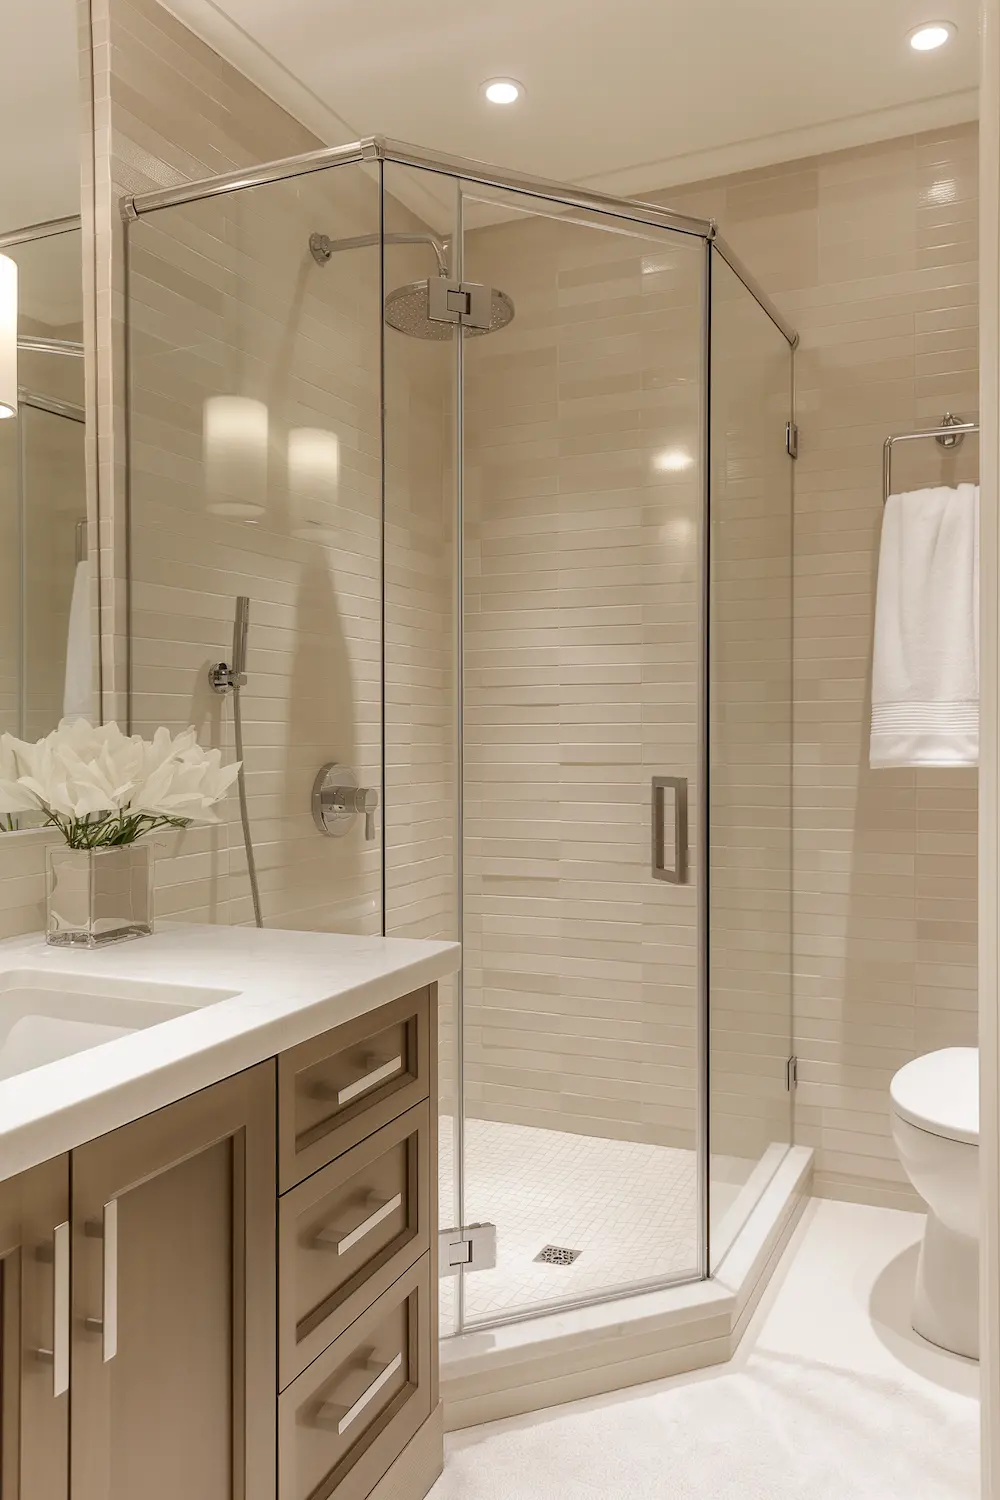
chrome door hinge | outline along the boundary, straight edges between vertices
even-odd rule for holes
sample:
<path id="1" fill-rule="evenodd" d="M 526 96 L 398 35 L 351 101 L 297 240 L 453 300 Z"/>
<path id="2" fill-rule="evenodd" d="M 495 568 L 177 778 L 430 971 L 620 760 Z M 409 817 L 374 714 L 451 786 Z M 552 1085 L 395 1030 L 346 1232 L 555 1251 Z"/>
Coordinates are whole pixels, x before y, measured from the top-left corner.
<path id="1" fill-rule="evenodd" d="M 491 1269 L 496 1266 L 497 1231 L 493 1223 L 480 1223 L 439 1232 L 439 1276 L 458 1275 L 463 1269 L 468 1272 Z"/>
<path id="2" fill-rule="evenodd" d="M 797 424 L 789 421 L 786 425 L 786 451 L 792 459 L 797 459 L 799 455 L 799 430 Z"/>
<path id="3" fill-rule="evenodd" d="M 788 1058 L 786 1062 L 786 1087 L 789 1092 L 794 1091 L 797 1086 L 798 1080 L 798 1057 L 793 1055 Z"/>
<path id="4" fill-rule="evenodd" d="M 428 288 L 428 316 L 433 321 L 456 324 L 488 330 L 491 324 L 492 310 L 492 290 L 485 285 L 463 281 L 454 281 L 444 276 L 429 279 Z"/>

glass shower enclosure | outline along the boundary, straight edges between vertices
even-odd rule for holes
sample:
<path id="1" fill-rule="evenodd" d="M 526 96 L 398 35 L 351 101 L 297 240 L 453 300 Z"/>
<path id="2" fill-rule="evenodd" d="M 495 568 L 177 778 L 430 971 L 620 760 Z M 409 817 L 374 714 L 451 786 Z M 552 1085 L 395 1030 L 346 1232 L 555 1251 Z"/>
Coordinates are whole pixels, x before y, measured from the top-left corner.
<path id="1" fill-rule="evenodd" d="M 462 940 L 463 972 L 441 995 L 441 1218 L 460 1266 L 442 1280 L 442 1331 L 448 1333 L 712 1275 L 791 1142 L 791 457 L 793 335 L 708 222 L 374 140 L 135 199 L 127 206 L 132 720 L 137 730 L 195 721 L 204 739 L 232 751 L 232 728 L 204 668 L 228 650 L 234 595 L 251 596 L 249 681 L 244 693 L 250 809 L 267 925 Z M 179 844 L 164 909 L 191 920 L 245 922 L 250 910 L 240 827 L 235 820 Z M 333 760 L 380 793 L 376 837 L 320 838 L 309 814 L 313 775 Z"/>

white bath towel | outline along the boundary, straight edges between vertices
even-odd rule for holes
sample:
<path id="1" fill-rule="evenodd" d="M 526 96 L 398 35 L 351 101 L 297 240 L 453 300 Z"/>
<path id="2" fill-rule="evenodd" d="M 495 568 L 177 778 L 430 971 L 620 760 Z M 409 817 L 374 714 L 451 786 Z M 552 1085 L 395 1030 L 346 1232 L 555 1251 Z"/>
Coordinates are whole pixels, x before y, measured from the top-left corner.
<path id="1" fill-rule="evenodd" d="M 954 767 L 978 765 L 979 720 L 978 561 L 979 486 L 965 483 L 954 488 L 937 487 L 890 496 L 884 509 L 875 611 L 870 758 L 871 767 Z"/>
<path id="2" fill-rule="evenodd" d="M 63 710 L 63 717 L 92 717 L 94 712 L 93 697 L 93 650 L 91 620 L 90 565 L 86 558 L 76 564 L 68 625 Z"/>

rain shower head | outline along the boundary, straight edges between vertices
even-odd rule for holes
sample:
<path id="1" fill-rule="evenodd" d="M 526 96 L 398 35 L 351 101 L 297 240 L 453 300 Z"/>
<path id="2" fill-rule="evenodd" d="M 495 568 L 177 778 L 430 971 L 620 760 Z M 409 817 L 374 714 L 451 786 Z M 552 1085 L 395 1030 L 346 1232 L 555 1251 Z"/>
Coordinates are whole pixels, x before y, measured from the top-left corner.
<path id="1" fill-rule="evenodd" d="M 385 244 L 425 244 L 432 248 L 437 261 L 438 275 L 435 281 L 424 280 L 411 283 L 388 292 L 385 299 L 384 312 L 386 322 L 396 330 L 409 336 L 430 340 L 448 341 L 459 321 L 458 317 L 438 316 L 432 309 L 432 301 L 436 309 L 445 306 L 444 290 L 459 290 L 448 282 L 448 244 L 430 233 L 405 233 L 387 232 L 382 236 L 371 234 L 335 240 L 324 234 L 312 233 L 309 239 L 310 254 L 319 266 L 326 266 L 337 252 L 377 245 L 381 242 Z M 475 294 L 476 318 L 461 320 L 466 333 L 473 336 L 494 332 L 507 326 L 515 315 L 513 300 L 505 293 L 495 289 L 475 286 L 472 290 Z"/>
<path id="2" fill-rule="evenodd" d="M 430 340 L 446 341 L 451 338 L 456 322 L 440 320 L 432 317 L 430 309 L 430 282 L 423 280 L 406 285 L 389 292 L 385 299 L 384 312 L 386 322 L 396 330 L 409 336 Z M 465 332 L 472 337 L 493 332 L 506 327 L 515 315 L 514 303 L 507 294 L 496 289 L 489 289 L 490 310 L 488 323 L 484 326 L 465 325 Z"/>

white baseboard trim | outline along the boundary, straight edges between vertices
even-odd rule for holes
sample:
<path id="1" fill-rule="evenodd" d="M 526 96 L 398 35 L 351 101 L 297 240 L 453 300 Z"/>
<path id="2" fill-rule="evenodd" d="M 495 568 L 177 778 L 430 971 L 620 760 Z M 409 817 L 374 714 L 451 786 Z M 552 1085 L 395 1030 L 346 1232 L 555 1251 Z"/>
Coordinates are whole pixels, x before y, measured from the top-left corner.
<path id="1" fill-rule="evenodd" d="M 809 1197 L 813 1154 L 807 1147 L 791 1147 L 711 1280 L 651 1292 L 443 1340 L 441 1347 L 441 1386 L 446 1430 L 454 1430 L 701 1368 L 730 1359 Z"/>

